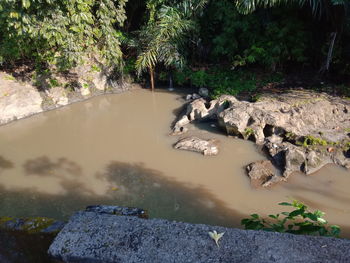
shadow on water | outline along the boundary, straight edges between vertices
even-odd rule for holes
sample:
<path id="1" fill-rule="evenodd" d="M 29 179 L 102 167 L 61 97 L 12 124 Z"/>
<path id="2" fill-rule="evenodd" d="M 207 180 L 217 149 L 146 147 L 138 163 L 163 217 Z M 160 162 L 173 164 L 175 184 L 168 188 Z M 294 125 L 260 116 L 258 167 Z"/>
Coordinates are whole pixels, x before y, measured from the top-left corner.
<path id="1" fill-rule="evenodd" d="M 0 186 L 0 216 L 14 216 L 18 217 L 39 216 L 45 216 L 65 220 L 75 211 L 83 209 L 88 205 L 102 204 L 138 207 L 148 210 L 151 217 L 198 223 L 237 227 L 244 216 L 237 212 L 227 207 L 225 203 L 220 200 L 201 186 L 181 183 L 167 177 L 160 172 L 146 167 L 142 164 L 113 161 L 102 170 L 93 176 L 91 183 L 88 183 L 80 165 L 64 157 L 54 161 L 45 156 L 29 160 L 23 165 L 26 176 L 40 176 L 53 179 L 59 188 L 65 190 L 59 194 L 50 194 L 39 190 L 45 188 L 45 180 L 35 188 L 7 189 L 6 185 Z M 105 192 L 96 195 L 94 184 L 105 185 Z"/>
<path id="2" fill-rule="evenodd" d="M 133 164 L 120 162 L 115 161 L 109 164 L 106 171 L 106 177 L 110 184 L 114 184 L 119 189 L 113 193 L 114 198 L 120 201 L 124 205 L 140 207 L 148 210 L 151 217 L 156 218 L 164 218 L 174 220 L 196 223 L 202 223 L 227 226 L 239 226 L 239 221 L 244 216 L 227 207 L 224 202 L 218 199 L 211 193 L 202 187 L 177 182 L 164 176 L 159 171 L 147 168 L 142 164 L 137 163 Z"/>
<path id="3" fill-rule="evenodd" d="M 1 156 L 0 157 L 0 170 L 3 169 L 9 169 L 14 168 L 14 166 L 13 162 L 10 161 Z"/>
<path id="4" fill-rule="evenodd" d="M 26 174 L 30 175 L 51 176 L 58 176 L 57 171 L 66 173 L 67 174 L 75 177 L 76 176 L 81 176 L 82 174 L 82 170 L 80 166 L 73 162 L 68 160 L 65 158 L 59 158 L 57 162 L 55 162 L 51 161 L 48 157 L 44 156 L 35 159 L 29 160 L 23 165 L 24 171 L 25 169 Z"/>

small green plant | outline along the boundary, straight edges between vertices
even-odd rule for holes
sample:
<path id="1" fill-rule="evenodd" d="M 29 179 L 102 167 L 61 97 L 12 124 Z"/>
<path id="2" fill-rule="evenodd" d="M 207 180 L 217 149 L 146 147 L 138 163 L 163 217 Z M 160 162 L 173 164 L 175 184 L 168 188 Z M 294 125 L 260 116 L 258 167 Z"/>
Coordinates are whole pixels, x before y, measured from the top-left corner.
<path id="1" fill-rule="evenodd" d="M 262 96 L 260 95 L 262 94 L 256 94 L 252 96 L 251 99 L 252 102 L 257 102 L 261 101 Z"/>
<path id="2" fill-rule="evenodd" d="M 249 136 L 254 135 L 254 129 L 248 127 L 248 128 L 245 129 L 244 133 L 245 137 L 251 137 Z"/>
<path id="3" fill-rule="evenodd" d="M 91 67 L 91 71 L 94 72 L 101 72 L 102 71 L 100 67 L 96 65 L 92 65 Z"/>
<path id="4" fill-rule="evenodd" d="M 279 203 L 279 205 L 284 206 L 289 206 L 296 209 L 291 212 L 284 212 L 274 215 L 269 215 L 267 219 L 261 217 L 257 214 L 252 214 L 250 218 L 243 219 L 241 223 L 246 229 L 272 231 L 277 232 L 297 234 L 313 235 L 326 236 L 339 237 L 340 231 L 339 226 L 333 225 L 328 225 L 328 222 L 322 217 L 326 214 L 318 210 L 313 212 L 309 211 L 307 206 L 300 202 L 295 200 L 291 203 L 285 202 Z"/>
<path id="5" fill-rule="evenodd" d="M 332 144 L 332 143 L 320 138 L 315 137 L 310 135 L 308 135 L 304 137 L 302 142 L 299 142 L 299 144 L 305 147 L 312 146 L 320 145 L 321 146 L 326 146 Z"/>
<path id="6" fill-rule="evenodd" d="M 49 82 L 50 87 L 57 87 L 61 86 L 61 85 L 57 79 L 50 79 Z"/>
<path id="7" fill-rule="evenodd" d="M 297 136 L 297 135 L 292 132 L 288 132 L 285 134 L 285 138 L 288 140 L 296 140 Z"/>

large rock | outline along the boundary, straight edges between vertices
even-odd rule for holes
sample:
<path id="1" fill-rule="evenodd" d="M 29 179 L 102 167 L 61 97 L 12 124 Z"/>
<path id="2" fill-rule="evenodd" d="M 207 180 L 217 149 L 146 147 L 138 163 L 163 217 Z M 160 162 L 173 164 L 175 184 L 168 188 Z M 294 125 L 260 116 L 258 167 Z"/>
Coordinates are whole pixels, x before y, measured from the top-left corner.
<path id="1" fill-rule="evenodd" d="M 28 84 L 20 83 L 14 80 L 13 77 L 2 72 L 0 72 L 0 124 L 4 124 L 14 120 L 26 117 L 43 111 L 41 105 L 43 101 L 38 91 L 35 87 Z"/>
<path id="2" fill-rule="evenodd" d="M 238 101 L 234 103 L 227 109 L 219 114 L 219 123 L 226 129 L 228 133 L 244 136 L 247 131 L 253 131 L 255 138 L 258 143 L 263 143 L 265 138 L 274 134 L 279 135 L 285 133 L 289 133 L 298 136 L 304 136 L 311 135 L 318 138 L 322 134 L 322 139 L 333 142 L 337 142 L 350 139 L 346 131 L 350 125 L 350 102 L 323 94 L 303 91 L 293 91 L 287 94 L 269 95 L 261 98 L 259 102 L 252 103 L 243 101 Z"/>
<path id="3" fill-rule="evenodd" d="M 208 140 L 204 140 L 196 137 L 189 137 L 179 140 L 174 146 L 175 149 L 179 149 L 184 150 L 193 151 L 201 153 L 205 155 L 216 155 L 219 153 L 218 140 L 212 139 Z"/>
<path id="4" fill-rule="evenodd" d="M 269 187 L 280 182 L 283 178 L 282 177 L 277 175 L 277 172 L 271 161 L 267 160 L 263 160 L 261 161 L 257 161 L 252 163 L 247 166 L 247 170 L 251 183 L 252 186 L 256 188 L 261 187 Z"/>
<path id="5" fill-rule="evenodd" d="M 220 99 L 213 100 L 208 103 L 205 99 L 201 98 L 195 100 L 187 104 L 185 111 L 180 115 L 173 128 L 173 135 L 175 135 L 186 132 L 187 130 L 186 126 L 191 122 L 196 121 L 202 121 L 210 119 L 216 119 L 218 114 L 227 108 L 235 102 L 237 102 L 237 100 L 234 96 L 225 95 L 218 98 Z"/>
<path id="6" fill-rule="evenodd" d="M 250 231 L 205 225 L 173 222 L 165 220 L 153 219 L 144 220 L 136 217 L 120 216 L 90 212 L 79 212 L 72 216 L 68 223 L 55 239 L 49 249 L 49 254 L 58 261 L 75 263 L 86 262 L 92 263 L 121 262 L 137 263 L 178 262 L 282 262 L 350 262 L 350 240 L 320 237 L 285 234 L 263 231 Z M 214 230 L 225 235 L 219 240 L 219 248 L 207 233 Z"/>

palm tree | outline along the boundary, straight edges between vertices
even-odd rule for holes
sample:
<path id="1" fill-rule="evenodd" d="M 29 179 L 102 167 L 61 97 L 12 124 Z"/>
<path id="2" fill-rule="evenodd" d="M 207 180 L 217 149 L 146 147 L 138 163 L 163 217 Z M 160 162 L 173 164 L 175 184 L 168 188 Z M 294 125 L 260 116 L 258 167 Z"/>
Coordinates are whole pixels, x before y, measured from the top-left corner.
<path id="1" fill-rule="evenodd" d="M 332 31 L 330 34 L 330 42 L 327 57 L 325 61 L 320 70 L 322 73 L 329 70 L 329 68 L 332 58 L 333 51 L 336 39 L 342 32 L 346 19 L 347 11 L 350 4 L 348 0 L 236 0 L 236 5 L 239 11 L 245 14 L 255 11 L 258 7 L 262 7 L 266 8 L 284 4 L 298 4 L 302 7 L 308 4 L 310 6 L 315 17 L 321 18 L 322 17 L 326 19 L 330 25 Z"/>
<path id="2" fill-rule="evenodd" d="M 193 20 L 193 17 L 198 10 L 201 9 L 208 0 L 184 0 L 180 2 L 176 1 L 152 0 L 148 3 L 149 14 L 149 22 L 139 33 L 139 45 L 141 49 L 137 58 L 136 65 L 138 75 L 147 70 L 149 71 L 152 92 L 154 89 L 154 74 L 155 68 L 158 63 L 163 63 L 167 67 L 175 67 L 179 68 L 183 66 L 185 60 L 182 54 L 181 49 L 182 45 L 186 39 L 185 37 L 188 32 L 194 29 L 195 24 Z"/>

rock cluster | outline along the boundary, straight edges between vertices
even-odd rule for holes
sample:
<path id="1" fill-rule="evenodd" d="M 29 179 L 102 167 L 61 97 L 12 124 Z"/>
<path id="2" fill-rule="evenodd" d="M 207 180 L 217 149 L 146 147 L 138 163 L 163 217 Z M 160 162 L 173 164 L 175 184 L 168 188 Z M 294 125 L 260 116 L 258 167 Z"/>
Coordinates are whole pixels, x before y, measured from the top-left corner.
<path id="1" fill-rule="evenodd" d="M 350 169 L 349 149 L 350 145 L 350 102 L 321 93 L 302 90 L 295 90 L 281 94 L 268 94 L 261 96 L 257 102 L 238 101 L 234 96 L 225 95 L 211 101 L 200 98 L 188 103 L 186 110 L 174 125 L 173 134 L 184 134 L 187 130 L 186 125 L 194 121 L 203 121 L 209 119 L 217 120 L 219 125 L 227 134 L 254 141 L 257 145 L 261 145 L 274 165 L 280 169 L 282 176 L 266 173 L 264 169 L 260 181 L 261 186 L 270 186 L 285 179 L 294 172 L 302 172 L 306 174 L 310 174 L 318 170 L 327 164 L 337 164 Z M 257 163 L 256 166 L 249 165 L 250 174 L 259 169 L 254 167 L 261 167 L 262 163 Z M 258 181 L 253 180 L 255 186 Z"/>

